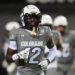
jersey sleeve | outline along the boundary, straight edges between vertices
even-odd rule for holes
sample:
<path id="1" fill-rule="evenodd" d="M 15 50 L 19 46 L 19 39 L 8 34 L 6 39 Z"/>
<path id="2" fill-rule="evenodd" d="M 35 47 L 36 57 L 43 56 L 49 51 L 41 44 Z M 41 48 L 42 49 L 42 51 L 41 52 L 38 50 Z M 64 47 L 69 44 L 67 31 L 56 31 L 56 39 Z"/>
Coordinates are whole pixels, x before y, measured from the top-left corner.
<path id="1" fill-rule="evenodd" d="M 12 41 L 16 41 L 16 32 L 12 31 L 9 33 L 9 40 Z"/>
<path id="2" fill-rule="evenodd" d="M 52 40 L 54 44 L 53 34 L 50 28 L 48 28 L 46 32 L 47 37 L 47 41 L 48 43 L 49 39 L 53 39 Z"/>
<path id="3" fill-rule="evenodd" d="M 53 34 L 50 28 L 49 27 L 45 30 L 48 30 L 46 31 L 48 35 L 48 38 L 52 38 Z"/>
<path id="4" fill-rule="evenodd" d="M 16 37 L 16 32 L 12 31 L 9 33 L 9 43 L 8 47 L 14 50 L 17 50 Z"/>

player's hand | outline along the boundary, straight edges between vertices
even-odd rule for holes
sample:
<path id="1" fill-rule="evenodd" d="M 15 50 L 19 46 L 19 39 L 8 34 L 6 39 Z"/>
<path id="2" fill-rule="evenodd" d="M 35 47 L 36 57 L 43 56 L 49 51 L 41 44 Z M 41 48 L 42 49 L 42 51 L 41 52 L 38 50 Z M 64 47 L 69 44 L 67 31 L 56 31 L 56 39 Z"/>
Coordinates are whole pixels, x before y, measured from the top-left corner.
<path id="1" fill-rule="evenodd" d="M 16 61 L 17 59 L 18 61 L 19 57 L 17 53 L 12 55 L 12 60 Z"/>
<path id="2" fill-rule="evenodd" d="M 24 59 L 26 61 L 27 58 L 26 57 L 27 54 L 23 53 L 25 52 L 19 52 L 21 53 L 17 53 L 12 56 L 12 59 L 15 61 L 19 59 Z"/>
<path id="3" fill-rule="evenodd" d="M 20 52 L 13 55 L 12 58 L 14 61 L 20 59 L 24 59 L 24 60 L 28 59 L 29 53 L 30 48 L 26 48 L 25 50 L 20 51 Z"/>
<path id="4" fill-rule="evenodd" d="M 26 48 L 25 50 L 21 51 L 18 53 L 19 59 L 28 59 L 29 53 L 30 48 Z"/>
<path id="5" fill-rule="evenodd" d="M 47 70 L 48 62 L 47 60 L 44 60 L 40 62 L 39 65 L 40 65 L 42 70 Z"/>
<path id="6" fill-rule="evenodd" d="M 26 50 L 22 51 L 18 53 L 19 59 L 25 59 L 27 55 L 28 54 L 24 51 Z"/>
<path id="7" fill-rule="evenodd" d="M 26 53 L 25 55 L 24 51 L 20 51 L 22 52 L 17 53 L 12 56 L 12 59 L 15 61 L 19 59 L 25 59 L 26 57 Z"/>

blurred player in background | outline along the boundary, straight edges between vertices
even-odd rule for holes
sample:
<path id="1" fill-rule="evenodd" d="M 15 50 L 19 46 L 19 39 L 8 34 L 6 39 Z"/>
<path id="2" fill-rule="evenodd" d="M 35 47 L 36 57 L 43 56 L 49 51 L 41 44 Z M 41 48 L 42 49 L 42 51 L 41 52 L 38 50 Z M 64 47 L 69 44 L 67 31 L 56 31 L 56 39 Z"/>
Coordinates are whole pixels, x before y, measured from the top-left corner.
<path id="1" fill-rule="evenodd" d="M 59 31 L 53 29 L 54 25 L 53 27 L 53 21 L 51 16 L 47 14 L 43 14 L 42 17 L 41 22 L 41 26 L 45 27 L 46 28 L 47 27 L 51 29 L 53 34 L 52 36 L 55 44 L 56 44 L 58 51 L 56 52 L 56 56 L 57 56 L 52 63 L 49 64 L 48 69 L 46 72 L 46 75 L 51 75 L 49 74 L 54 75 L 58 74 L 57 73 L 56 69 L 57 67 L 57 57 L 61 55 L 61 48 L 62 50 L 61 43 L 61 35 Z M 49 51 L 49 50 L 47 46 L 45 46 L 45 56 Z"/>
<path id="2" fill-rule="evenodd" d="M 9 41 L 9 32 L 20 27 L 20 24 L 18 22 L 14 21 L 12 21 L 8 22 L 5 26 L 6 34 L 6 36 L 3 48 L 4 54 L 5 58 L 6 56 L 8 47 Z M 4 60 L 2 65 L 4 65 L 2 66 L 6 68 L 8 73 L 9 73 L 13 72 L 9 70 L 12 68 L 12 64 L 10 64 L 5 60 Z M 12 75 L 14 73 L 10 74 Z M 11 67 L 10 69 L 8 68 Z"/>
<path id="3" fill-rule="evenodd" d="M 57 49 L 53 42 L 52 37 L 53 36 L 49 33 L 51 32 L 50 29 L 47 29 L 47 30 L 43 28 L 39 27 L 39 24 L 41 20 L 41 13 L 39 9 L 34 5 L 28 5 L 24 7 L 22 11 L 21 17 L 22 25 L 23 27 L 10 32 L 10 37 L 9 46 L 6 57 L 7 61 L 12 62 L 18 63 L 16 64 L 18 65 L 17 70 L 19 75 L 44 75 L 43 70 L 47 69 L 48 64 L 52 62 L 55 57 L 55 52 L 56 54 Z M 46 44 L 51 51 L 46 58 L 46 59 L 43 60 L 44 56 L 44 49 Z"/>
<path id="4" fill-rule="evenodd" d="M 62 46 L 63 50 L 62 48 L 62 54 L 60 58 L 59 56 L 58 63 L 58 75 L 72 75 L 73 72 L 71 71 L 73 71 L 72 68 L 74 58 L 73 54 L 74 55 L 73 49 L 74 49 L 75 35 L 74 36 L 75 32 L 75 31 L 72 31 L 68 30 L 68 22 L 66 17 L 64 16 L 57 16 L 54 21 L 54 25 L 56 30 L 57 30 L 61 33 L 62 37 Z"/>
<path id="5" fill-rule="evenodd" d="M 6 35 L 5 41 L 3 49 L 4 51 L 4 55 L 6 56 L 7 51 L 8 47 L 9 37 L 9 32 L 20 27 L 20 24 L 18 22 L 14 21 L 11 21 L 9 22 L 5 25 Z"/>

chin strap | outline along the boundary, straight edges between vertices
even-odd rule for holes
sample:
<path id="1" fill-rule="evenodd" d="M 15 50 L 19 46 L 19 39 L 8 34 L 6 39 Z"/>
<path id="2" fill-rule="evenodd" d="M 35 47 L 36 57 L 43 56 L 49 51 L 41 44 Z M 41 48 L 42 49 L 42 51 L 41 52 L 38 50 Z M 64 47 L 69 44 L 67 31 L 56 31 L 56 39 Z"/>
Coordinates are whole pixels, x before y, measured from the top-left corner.
<path id="1" fill-rule="evenodd" d="M 33 27 L 33 29 L 31 33 L 31 36 L 35 36 L 34 37 L 38 34 L 35 32 L 35 27 Z"/>

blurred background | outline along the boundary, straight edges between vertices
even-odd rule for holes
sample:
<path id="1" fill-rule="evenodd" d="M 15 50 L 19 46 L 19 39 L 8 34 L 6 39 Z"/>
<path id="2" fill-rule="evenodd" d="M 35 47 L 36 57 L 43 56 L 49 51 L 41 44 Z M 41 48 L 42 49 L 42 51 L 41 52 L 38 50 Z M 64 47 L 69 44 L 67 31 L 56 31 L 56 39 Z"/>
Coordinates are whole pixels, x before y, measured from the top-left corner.
<path id="1" fill-rule="evenodd" d="M 59 15 L 63 15 L 67 17 L 69 24 L 68 22 L 69 28 L 69 29 L 74 30 L 75 30 L 75 0 L 0 0 L 0 53 L 1 51 L 0 56 L 0 62 L 1 60 L 2 54 L 1 56 L 3 49 L 2 48 L 4 40 L 6 35 L 5 34 L 5 27 L 6 23 L 10 22 L 11 21 L 19 21 L 20 19 L 20 15 L 23 7 L 29 4 L 33 4 L 40 8 L 40 9 L 44 15 L 46 12 L 46 14 L 50 14 L 51 15 L 53 19 L 57 16 Z"/>

